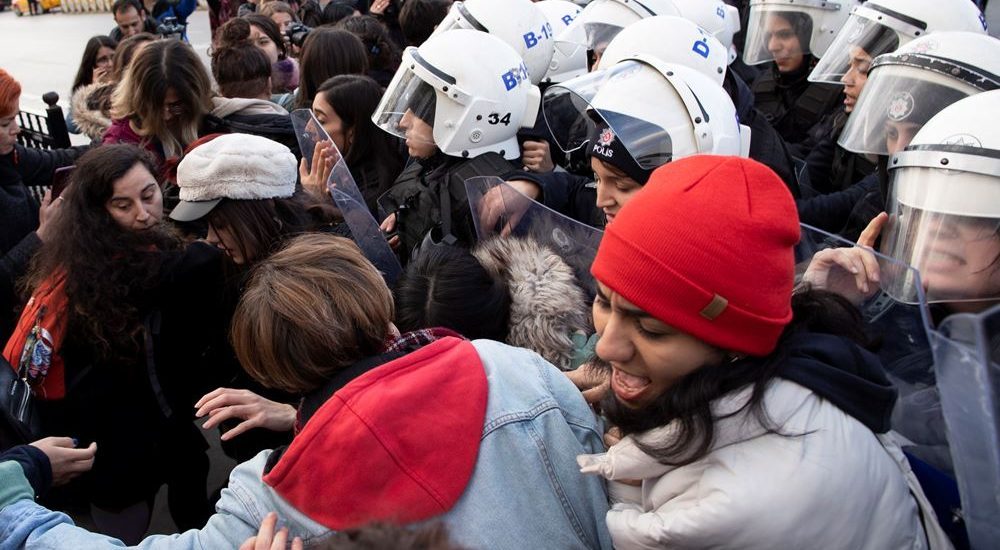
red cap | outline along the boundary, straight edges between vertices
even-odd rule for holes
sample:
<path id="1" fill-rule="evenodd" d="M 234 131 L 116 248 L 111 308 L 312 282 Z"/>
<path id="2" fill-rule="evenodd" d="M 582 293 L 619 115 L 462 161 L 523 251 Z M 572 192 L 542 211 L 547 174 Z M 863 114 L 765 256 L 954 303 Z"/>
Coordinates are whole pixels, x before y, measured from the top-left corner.
<path id="1" fill-rule="evenodd" d="M 607 228 L 591 270 L 594 276 L 609 288 L 664 323 L 722 349 L 759 356 L 772 352 L 784 327 L 791 321 L 791 297 L 794 279 L 794 248 L 801 234 L 794 200 L 780 178 L 764 165 L 746 158 L 700 155 L 675 161 L 658 168 L 641 191 L 624 207 Z"/>

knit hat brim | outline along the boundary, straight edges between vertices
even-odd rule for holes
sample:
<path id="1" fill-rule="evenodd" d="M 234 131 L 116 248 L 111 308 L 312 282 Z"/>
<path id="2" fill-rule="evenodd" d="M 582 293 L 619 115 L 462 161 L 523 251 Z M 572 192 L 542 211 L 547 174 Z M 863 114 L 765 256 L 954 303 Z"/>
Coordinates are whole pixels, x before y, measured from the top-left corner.
<path id="1" fill-rule="evenodd" d="M 179 222 L 191 222 L 202 218 L 214 209 L 222 200 L 222 198 L 201 201 L 180 201 L 178 205 L 171 211 L 170 218 Z"/>

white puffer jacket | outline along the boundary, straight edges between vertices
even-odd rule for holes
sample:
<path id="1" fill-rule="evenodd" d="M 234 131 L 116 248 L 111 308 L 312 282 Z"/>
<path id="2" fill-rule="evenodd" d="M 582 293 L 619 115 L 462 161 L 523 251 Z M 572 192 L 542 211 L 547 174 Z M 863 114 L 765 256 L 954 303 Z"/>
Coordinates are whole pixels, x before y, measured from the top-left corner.
<path id="1" fill-rule="evenodd" d="M 791 437 L 767 433 L 747 411 L 717 422 L 716 438 L 708 455 L 684 467 L 665 466 L 640 450 L 632 436 L 625 438 L 604 454 L 579 456 L 578 460 L 584 473 L 597 473 L 608 479 L 614 505 L 606 519 L 616 548 L 863 549 L 917 549 L 950 547 L 897 444 L 888 436 L 876 436 L 870 429 L 806 388 L 786 380 L 776 378 L 765 395 L 765 406 L 771 420 Z M 713 406 L 717 415 L 736 411 L 750 398 L 750 387 L 717 400 Z M 642 442 L 667 441 L 676 428 L 672 424 L 641 434 Z M 615 480 L 642 480 L 639 488 Z M 921 515 L 930 513 L 926 535 Z"/>

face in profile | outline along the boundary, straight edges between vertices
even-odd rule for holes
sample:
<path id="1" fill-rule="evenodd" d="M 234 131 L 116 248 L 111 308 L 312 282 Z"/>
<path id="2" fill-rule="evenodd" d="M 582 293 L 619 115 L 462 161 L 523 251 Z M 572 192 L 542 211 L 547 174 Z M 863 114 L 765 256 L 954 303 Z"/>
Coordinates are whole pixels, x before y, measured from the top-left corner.
<path id="1" fill-rule="evenodd" d="M 857 46 L 851 46 L 849 54 L 849 66 L 848 70 L 840 80 L 844 85 L 844 110 L 848 113 L 852 112 L 857 101 L 867 81 L 872 59 L 870 55 L 863 49 Z"/>
<path id="2" fill-rule="evenodd" d="M 16 104 L 15 109 L 8 113 L 0 115 L 0 155 L 6 155 L 12 152 L 16 143 L 17 136 L 20 132 L 20 127 L 17 121 L 17 112 L 19 108 Z"/>
<path id="3" fill-rule="evenodd" d="M 352 133 L 350 129 L 345 129 L 342 119 L 328 102 L 324 93 L 321 92 L 316 94 L 312 105 L 312 109 L 318 121 L 334 143 L 339 151 L 345 156 L 348 152 Z"/>
<path id="4" fill-rule="evenodd" d="M 797 33 L 790 21 L 779 15 L 773 14 L 765 20 L 767 41 L 766 46 L 778 68 L 779 72 L 784 73 L 793 72 L 801 67 L 804 61 L 804 53 Z"/>
<path id="5" fill-rule="evenodd" d="M 143 231 L 149 229 L 158 224 L 162 216 L 162 194 L 156 179 L 143 164 L 137 163 L 119 179 L 114 182 L 112 197 L 106 201 L 105 207 L 116 224 L 122 229 L 128 231 Z"/>
<path id="6" fill-rule="evenodd" d="M 237 265 L 245 265 L 249 258 L 244 257 L 240 243 L 231 227 L 223 225 L 216 220 L 210 223 L 206 241 L 220 249 Z"/>
<path id="7" fill-rule="evenodd" d="M 593 319 L 599 339 L 594 350 L 600 359 L 610 364 L 612 371 L 610 388 L 619 402 L 629 408 L 638 408 L 648 405 L 687 375 L 707 365 L 720 363 L 724 355 L 722 351 L 672 327 L 651 316 L 606 286 L 598 282 L 598 294 L 593 305 Z"/>
<path id="8" fill-rule="evenodd" d="M 399 125 L 399 129 L 405 133 L 405 142 L 410 156 L 416 158 L 429 158 L 437 152 L 438 148 L 434 140 L 433 131 L 433 127 L 429 124 L 415 115 L 412 110 L 408 109 L 400 120 Z"/>
<path id="9" fill-rule="evenodd" d="M 638 182 L 613 166 L 595 157 L 591 157 L 591 165 L 597 187 L 597 207 L 601 209 L 605 216 L 607 224 L 611 224 L 618 212 L 643 188 Z"/>

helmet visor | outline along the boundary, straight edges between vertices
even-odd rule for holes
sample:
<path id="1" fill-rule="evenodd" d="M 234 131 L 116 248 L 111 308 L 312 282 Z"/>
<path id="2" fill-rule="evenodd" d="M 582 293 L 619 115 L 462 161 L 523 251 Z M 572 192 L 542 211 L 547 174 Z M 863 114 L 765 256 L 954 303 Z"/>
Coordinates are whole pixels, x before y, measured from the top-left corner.
<path id="1" fill-rule="evenodd" d="M 852 152 L 880 155 L 888 155 L 902 150 L 925 123 L 938 112 L 957 101 L 979 91 L 970 84 L 941 71 L 959 67 L 941 60 L 930 60 L 930 64 L 923 65 L 918 57 L 912 54 L 907 57 L 917 64 L 878 64 L 874 67 L 838 140 L 840 146 Z"/>
<path id="2" fill-rule="evenodd" d="M 751 65 L 775 61 L 779 63 L 779 67 L 793 63 L 797 60 L 804 63 L 804 57 L 809 51 L 813 24 L 811 15 L 798 11 L 788 11 L 788 5 L 752 5 L 747 26 L 748 30 L 743 52 L 744 62 Z"/>
<path id="3" fill-rule="evenodd" d="M 623 147 L 641 170 L 652 170 L 676 158 L 692 155 L 698 152 L 689 109 L 671 81 L 656 69 L 638 61 L 625 61 L 605 70 L 597 71 L 551 87 L 543 97 L 543 113 L 557 143 L 567 153 L 585 146 L 590 147 L 593 155 L 598 148 L 604 157 L 614 157 L 614 148 Z M 652 97 L 657 98 L 653 105 L 649 104 Z"/>
<path id="4" fill-rule="evenodd" d="M 850 17 L 846 25 L 839 32 L 809 76 L 809 81 L 840 84 L 847 73 L 852 70 L 866 75 L 873 59 L 877 56 L 895 51 L 899 46 L 899 37 L 894 29 L 862 16 L 855 12 Z"/>
<path id="5" fill-rule="evenodd" d="M 1000 181 L 994 176 L 954 170 L 913 166 L 893 170 L 888 206 L 890 217 L 884 232 L 882 251 L 885 255 L 912 266 L 919 271 L 928 303 L 989 300 L 1000 298 Z M 899 271 L 890 269 L 881 274 L 883 288 L 892 298 L 913 304 L 919 299 L 914 279 Z"/>
<path id="6" fill-rule="evenodd" d="M 436 98 L 436 90 L 408 68 L 401 67 L 390 84 L 372 118 L 373 122 L 385 131 L 401 138 L 434 144 L 434 139 L 431 130 L 434 125 Z"/>

